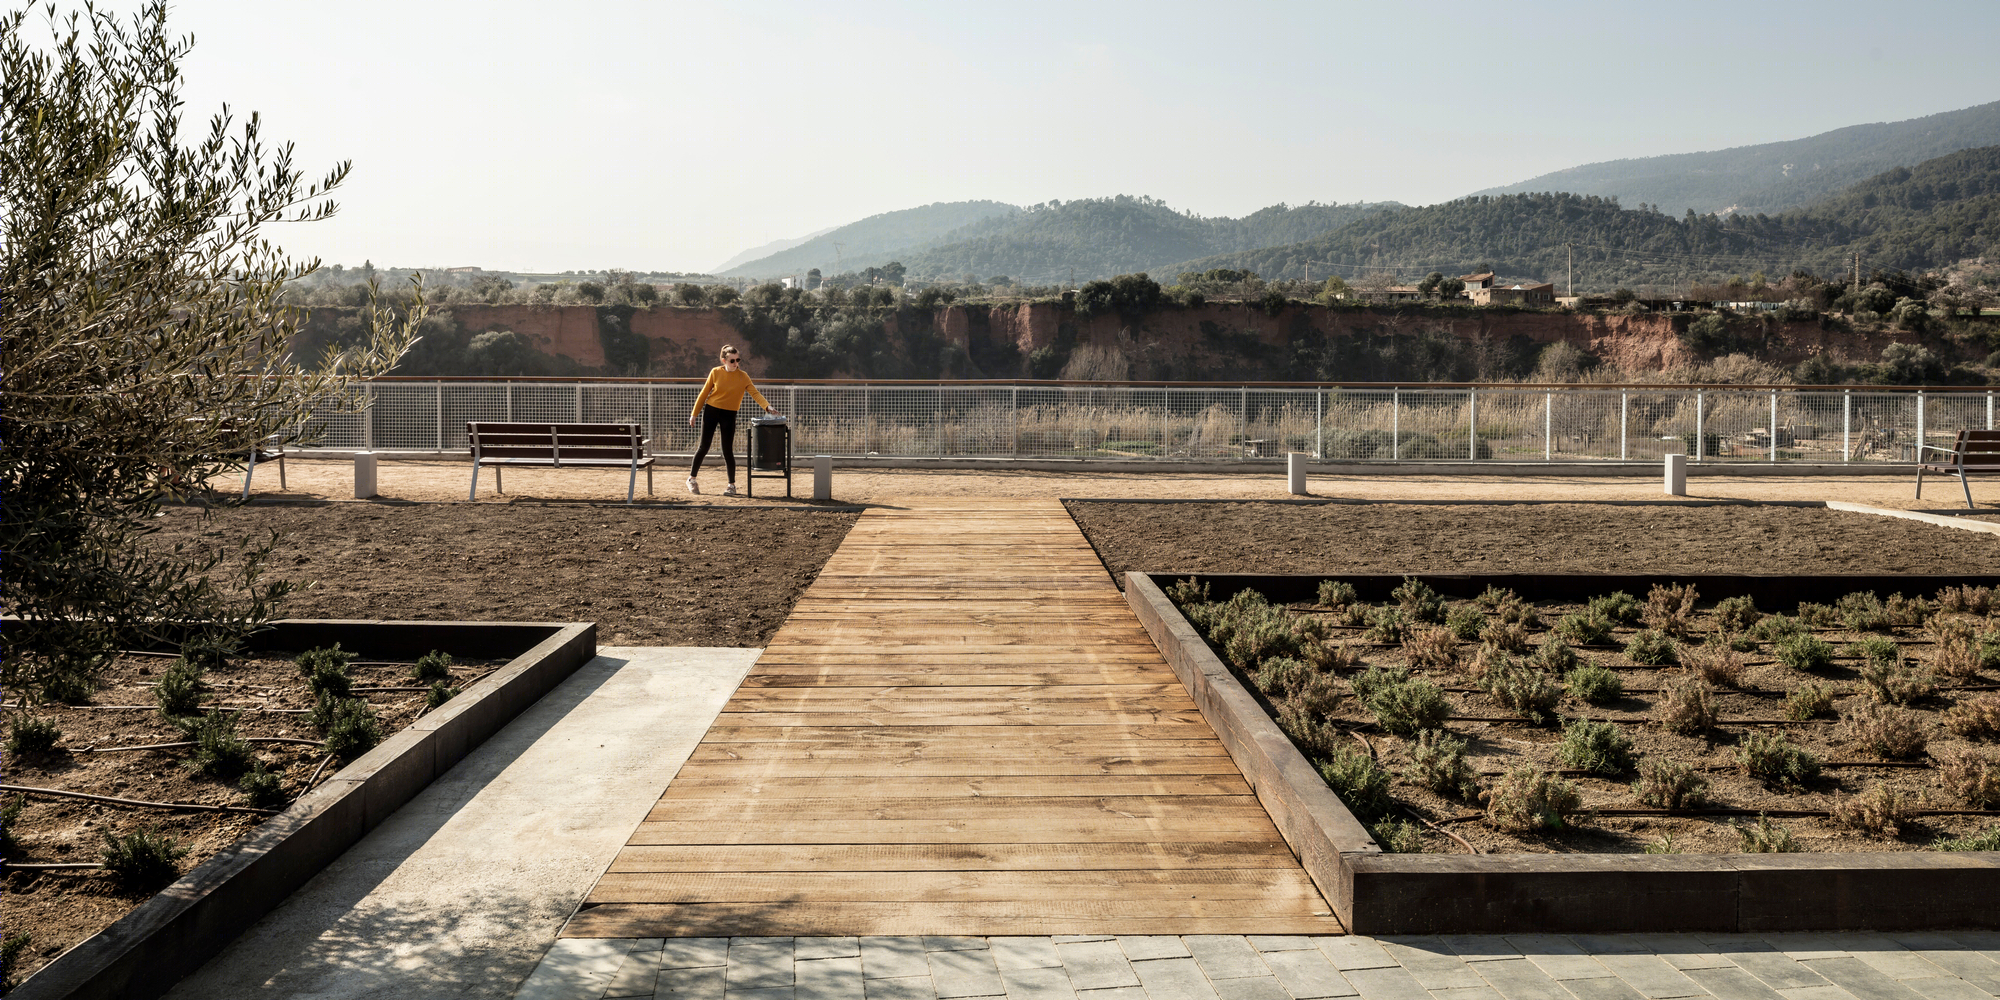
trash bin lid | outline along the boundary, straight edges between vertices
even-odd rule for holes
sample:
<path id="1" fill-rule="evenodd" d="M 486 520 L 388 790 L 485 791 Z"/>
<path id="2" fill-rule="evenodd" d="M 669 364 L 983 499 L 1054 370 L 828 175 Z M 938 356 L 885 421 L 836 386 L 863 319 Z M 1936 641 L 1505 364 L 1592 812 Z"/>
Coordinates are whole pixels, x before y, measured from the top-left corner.
<path id="1" fill-rule="evenodd" d="M 752 419 L 753 426 L 784 425 L 788 424 L 788 417 L 780 415 L 778 416 L 759 416 Z"/>

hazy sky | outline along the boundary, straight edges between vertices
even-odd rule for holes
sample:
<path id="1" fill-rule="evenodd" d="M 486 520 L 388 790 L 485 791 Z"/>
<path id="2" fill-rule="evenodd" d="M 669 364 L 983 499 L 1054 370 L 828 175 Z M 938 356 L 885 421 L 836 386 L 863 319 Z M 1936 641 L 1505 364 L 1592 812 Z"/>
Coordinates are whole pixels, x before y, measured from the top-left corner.
<path id="1" fill-rule="evenodd" d="M 557 269 L 706 270 L 750 246 L 929 202 L 989 198 L 1019 204 L 1119 194 L 1150 195 L 1199 214 L 1237 216 L 1277 202 L 1388 200 L 1425 204 L 1585 162 L 1791 139 L 1856 123 L 1905 119 L 2000 99 L 1992 0 L 1869 2 L 1391 4 L 1301 3 L 757 3 L 297 2 L 188 0 L 174 10 L 173 28 L 197 36 L 186 70 L 189 113 L 205 116 L 222 102 L 264 114 L 268 136 L 296 141 L 299 162 L 316 170 L 344 158 L 355 162 L 336 220 L 275 231 L 288 250 L 350 264 Z"/>

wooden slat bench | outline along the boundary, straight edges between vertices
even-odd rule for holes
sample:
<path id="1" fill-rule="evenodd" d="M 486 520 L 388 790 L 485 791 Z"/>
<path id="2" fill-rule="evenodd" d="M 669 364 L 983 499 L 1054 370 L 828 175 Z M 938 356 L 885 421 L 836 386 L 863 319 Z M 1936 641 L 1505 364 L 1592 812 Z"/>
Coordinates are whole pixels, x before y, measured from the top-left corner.
<path id="1" fill-rule="evenodd" d="M 531 422 L 467 422 L 467 431 L 473 463 L 472 482 L 468 500 L 476 500 L 477 482 L 481 465 L 493 466 L 497 491 L 503 493 L 502 469 L 507 466 L 605 468 L 625 468 L 629 470 L 627 503 L 633 503 L 638 470 L 646 469 L 649 495 L 653 495 L 652 456 L 646 453 L 648 442 L 641 425 Z"/>
<path id="2" fill-rule="evenodd" d="M 2000 430 L 1960 430 L 1953 448 L 1925 445 L 1919 449 L 1916 497 L 1920 499 L 1924 473 L 1928 471 L 1957 476 L 1960 480 L 1968 507 L 1974 507 L 1967 480 L 1969 474 L 2000 473 Z M 1930 453 L 1937 453 L 1938 459 L 1929 459 Z"/>

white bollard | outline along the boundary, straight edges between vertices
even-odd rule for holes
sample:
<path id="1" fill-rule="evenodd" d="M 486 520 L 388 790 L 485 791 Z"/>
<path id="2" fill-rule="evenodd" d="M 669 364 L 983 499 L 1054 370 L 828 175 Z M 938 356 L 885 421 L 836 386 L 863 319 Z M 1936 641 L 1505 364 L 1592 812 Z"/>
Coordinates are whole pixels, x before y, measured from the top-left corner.
<path id="1" fill-rule="evenodd" d="M 1664 476 L 1664 490 L 1666 494 L 1676 496 L 1687 496 L 1687 456 L 1683 454 L 1669 454 L 1665 457 Z"/>
<path id="2" fill-rule="evenodd" d="M 359 499 L 371 499 L 378 495 L 377 484 L 377 456 L 371 452 L 364 451 L 356 453 L 354 461 L 354 498 Z"/>
<path id="3" fill-rule="evenodd" d="M 817 501 L 827 501 L 832 499 L 831 477 L 832 469 L 831 457 L 827 455 L 817 455 L 812 457 L 813 477 L 813 485 L 812 500 Z"/>
<path id="4" fill-rule="evenodd" d="M 1287 453 L 1288 488 L 1290 493 L 1296 495 L 1308 495 L 1307 478 L 1307 460 L 1310 456 L 1304 453 Z"/>

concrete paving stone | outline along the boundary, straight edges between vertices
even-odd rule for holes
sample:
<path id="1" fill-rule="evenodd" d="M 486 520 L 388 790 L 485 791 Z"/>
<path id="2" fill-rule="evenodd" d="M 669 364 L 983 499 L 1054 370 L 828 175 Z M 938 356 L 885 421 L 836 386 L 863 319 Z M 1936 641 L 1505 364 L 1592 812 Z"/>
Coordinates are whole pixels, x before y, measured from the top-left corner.
<path id="1" fill-rule="evenodd" d="M 922 939 L 925 952 L 983 950 L 989 948 L 986 939 L 982 937 L 956 936 L 924 936 Z"/>
<path id="2" fill-rule="evenodd" d="M 663 969 L 657 978 L 655 996 L 664 1000 L 671 998 L 678 1000 L 712 1000 L 723 995 L 726 989 L 725 981 L 726 967 L 718 965 L 698 968 Z"/>
<path id="3" fill-rule="evenodd" d="M 1114 940 L 1115 935 L 1052 935 L 1052 941 L 1058 944 L 1071 943 L 1081 943 Z"/>
<path id="4" fill-rule="evenodd" d="M 1471 966 L 1507 1000 L 1571 1000 L 1571 995 L 1558 983 L 1526 959 L 1481 961 Z"/>
<path id="5" fill-rule="evenodd" d="M 1630 935 L 1634 941 L 1650 949 L 1674 968 L 1682 970 L 1706 968 L 1733 968 L 1734 964 L 1695 935 L 1691 934 L 1651 933 Z"/>
<path id="6" fill-rule="evenodd" d="M 1003 995 L 1007 990 L 990 951 L 982 948 L 977 950 L 953 950 L 929 951 L 926 956 L 939 998 L 993 996 Z"/>
<path id="7" fill-rule="evenodd" d="M 1725 956 L 1775 990 L 1784 990 L 1826 985 L 1828 981 L 1811 969 L 1772 949 L 1768 951 L 1723 951 Z"/>
<path id="8" fill-rule="evenodd" d="M 1088 990 L 1079 990 L 1077 994 L 1079 1000 L 1148 1000 L 1145 990 L 1140 986 L 1117 987 Z"/>
<path id="9" fill-rule="evenodd" d="M 2000 962 L 2000 931 L 1971 930 L 1946 932 L 1947 935 L 1957 941 L 1964 947 L 1980 953 L 1988 959 Z"/>
<path id="10" fill-rule="evenodd" d="M 1633 955 L 1616 954 L 1597 956 L 1595 960 L 1645 996 L 1658 1000 L 1706 995 L 1707 991 L 1655 954 Z"/>
<path id="11" fill-rule="evenodd" d="M 1861 935 L 1829 932 L 1766 933 L 1765 939 L 1775 948 L 1795 960 L 1847 957 L 1861 939 Z"/>
<path id="12" fill-rule="evenodd" d="M 1837 985 L 1829 984 L 1825 986 L 1793 988 L 1779 991 L 1781 995 L 1789 1000 L 1853 1000 L 1852 994 Z"/>
<path id="13" fill-rule="evenodd" d="M 1291 996 L 1274 976 L 1259 976 L 1216 980 L 1211 978 L 1210 983 L 1219 1000 L 1292 1000 Z"/>
<path id="14" fill-rule="evenodd" d="M 1263 952 L 1262 958 L 1285 988 L 1298 1000 L 1313 998 L 1356 996 L 1359 992 L 1332 964 L 1320 950 L 1314 948 L 1310 950 Z"/>
<path id="15" fill-rule="evenodd" d="M 1150 1000 L 1218 1000 L 1218 996 L 1207 977 L 1191 957 L 1134 960 L 1133 966 Z"/>
<path id="16" fill-rule="evenodd" d="M 1060 968 L 1062 964 L 1050 937 L 995 937 L 989 939 L 989 947 L 1000 970 L 1042 968 Z"/>
<path id="17" fill-rule="evenodd" d="M 1907 981 L 1907 985 L 1930 1000 L 1988 1000 L 1993 994 L 1961 979 L 1950 977 L 1937 977 L 1939 978 L 1913 980 Z"/>
<path id="18" fill-rule="evenodd" d="M 1921 1000 L 1921 995 L 1885 973 L 1854 957 L 1844 957 L 1813 960 L 1805 963 L 1832 983 L 1841 987 L 1861 1000 Z"/>
<path id="19" fill-rule="evenodd" d="M 1074 987 L 1079 991 L 1114 988 L 1141 985 L 1139 980 L 1115 940 L 1107 939 L 1096 941 L 1065 943 L 1057 938 L 1056 949 Z"/>
<path id="20" fill-rule="evenodd" d="M 1503 935 L 1504 939 L 1523 956 L 1532 958 L 1537 955 L 1576 955 L 1585 954 L 1584 950 L 1569 937 L 1561 934 L 1538 933 Z"/>
<path id="21" fill-rule="evenodd" d="M 1864 935 L 1850 952 L 1851 956 L 1898 981 L 1933 978 L 1949 974 L 1944 969 L 1885 935 Z"/>
<path id="22" fill-rule="evenodd" d="M 1940 934 L 1911 935 L 1897 934 L 1887 936 L 1909 948 L 1929 963 L 1989 994 L 2000 996 L 2000 963 L 1990 959 L 1978 952 L 1962 948 L 1948 936 Z"/>
<path id="23" fill-rule="evenodd" d="M 1430 1000 L 1430 994 L 1408 971 L 1400 968 L 1370 968 L 1366 969 L 1342 970 L 1342 974 L 1357 991 L 1362 1000 Z"/>
<path id="24" fill-rule="evenodd" d="M 931 978 L 927 975 L 889 978 L 864 979 L 865 1000 L 938 1000 Z"/>
<path id="25" fill-rule="evenodd" d="M 1246 938 L 1252 947 L 1261 952 L 1295 951 L 1316 948 L 1311 937 L 1300 935 L 1247 935 Z"/>
<path id="26" fill-rule="evenodd" d="M 930 969 L 920 938 L 907 936 L 869 936 L 859 940 L 865 979 L 886 979 L 922 976 L 928 978 Z"/>
<path id="27" fill-rule="evenodd" d="M 1437 938 L 1425 936 L 1377 938 L 1388 954 L 1435 995 L 1442 990 L 1490 989 L 1485 980 Z"/>
<path id="28" fill-rule="evenodd" d="M 1561 985 L 1580 1000 L 1643 1000 L 1643 995 L 1630 984 L 1614 976 L 1589 979 L 1564 980 Z"/>
<path id="29" fill-rule="evenodd" d="M 1773 952 L 1777 950 L 1759 935 L 1744 933 L 1699 932 L 1693 936 L 1722 954 L 1758 952 Z"/>
<path id="30" fill-rule="evenodd" d="M 804 960 L 795 963 L 795 995 L 798 1000 L 863 1000 L 865 990 L 861 959 L 857 953 L 854 957 L 846 957 Z"/>
<path id="31" fill-rule="evenodd" d="M 1385 968 L 1398 968 L 1399 964 L 1379 942 L 1368 938 L 1324 936 L 1315 938 L 1316 945 L 1340 971 Z"/>
<path id="32" fill-rule="evenodd" d="M 1066 972 L 1059 967 L 1003 967 L 1000 972 L 1009 1000 L 1075 1000 L 1076 992 Z"/>
<path id="33" fill-rule="evenodd" d="M 1623 954 L 1651 954 L 1652 949 L 1637 939 L 1636 935 L 1571 934 L 1570 939 L 1586 953 L 1594 955 Z"/>
<path id="34" fill-rule="evenodd" d="M 1521 954 L 1552 978 L 1558 980 L 1601 978 L 1613 974 L 1588 955 L 1566 936 L 1547 934 L 1531 935 L 1510 935 L 1507 939 Z"/>
<path id="35" fill-rule="evenodd" d="M 1523 953 L 1512 945 L 1504 935 L 1442 935 L 1441 941 L 1462 959 L 1469 962 L 1517 959 L 1523 957 Z"/>
<path id="36" fill-rule="evenodd" d="M 1127 936 L 1122 935 L 1115 939 L 1128 959 L 1134 961 L 1176 958 L 1190 958 L 1191 954 L 1179 937 L 1170 935 Z"/>
<path id="37" fill-rule="evenodd" d="M 1432 989 L 1430 992 L 1434 1000 L 1503 1000 L 1498 991 L 1487 985 L 1482 985 L 1477 987 L 1448 989 Z"/>
<path id="38" fill-rule="evenodd" d="M 860 954 L 858 937 L 795 937 L 795 960 L 802 961 L 835 958 L 858 958 Z"/>
<path id="39" fill-rule="evenodd" d="M 728 955 L 727 987 L 729 992 L 794 986 L 794 943 L 791 937 L 736 937 L 731 939 Z"/>
<path id="40" fill-rule="evenodd" d="M 558 939 L 513 996 L 520 1000 L 593 1000 L 601 996 L 611 977 L 616 973 L 634 942 L 629 939 L 578 939 Z"/>
<path id="41" fill-rule="evenodd" d="M 635 997 L 650 997 L 656 993 L 656 982 L 661 971 L 661 953 L 653 948 L 629 953 L 601 995 L 608 998 Z"/>
<path id="42" fill-rule="evenodd" d="M 728 938 L 674 938 L 665 940 L 661 953 L 661 968 L 672 969 L 727 966 Z"/>
<path id="43" fill-rule="evenodd" d="M 728 989 L 725 995 L 728 1000 L 794 1000 L 796 991 L 791 987 L 768 987 L 739 990 L 735 989 Z"/>
<path id="44" fill-rule="evenodd" d="M 1783 1000 L 1782 995 L 1746 970 L 1732 966 L 1725 968 L 1686 969 L 1686 975 L 1720 1000 Z"/>
<path id="45" fill-rule="evenodd" d="M 1183 938 L 1184 943 L 1210 980 L 1271 976 L 1270 969 L 1243 935 L 1190 935 Z"/>

